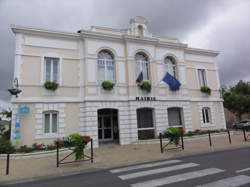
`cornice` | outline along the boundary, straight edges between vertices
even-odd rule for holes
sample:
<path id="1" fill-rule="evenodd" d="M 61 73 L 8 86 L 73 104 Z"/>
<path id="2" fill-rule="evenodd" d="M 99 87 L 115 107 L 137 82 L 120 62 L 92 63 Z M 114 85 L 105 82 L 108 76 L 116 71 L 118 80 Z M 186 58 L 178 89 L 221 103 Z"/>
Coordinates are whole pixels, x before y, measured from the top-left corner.
<path id="1" fill-rule="evenodd" d="M 45 36 L 60 37 L 74 39 L 78 39 L 82 38 L 83 39 L 87 38 L 104 39 L 123 42 L 125 41 L 129 41 L 140 42 L 145 44 L 149 44 L 157 46 L 173 48 L 181 49 L 185 50 L 186 53 L 191 54 L 198 54 L 212 56 L 216 56 L 220 53 L 217 51 L 194 48 L 189 48 L 187 44 L 182 43 L 178 42 L 179 43 L 173 42 L 165 42 L 155 38 L 143 37 L 143 38 L 131 35 L 123 34 L 124 35 L 119 35 L 103 33 L 86 30 L 80 30 L 78 33 L 66 32 L 55 30 L 50 30 L 46 29 L 29 27 L 17 25 L 10 25 L 11 29 L 13 33 L 39 34 L 40 35 Z"/>
<path id="2" fill-rule="evenodd" d="M 17 25 L 12 25 L 10 26 L 13 33 L 17 33 L 32 34 L 37 34 L 45 36 L 61 37 L 66 38 L 71 38 L 77 39 L 75 38 L 80 38 L 80 34 L 78 33 L 66 32 L 55 30 L 50 30 L 38 28 L 29 27 Z"/>
<path id="3" fill-rule="evenodd" d="M 186 53 L 191 54 L 198 54 L 212 56 L 217 56 L 220 52 L 218 51 L 210 50 L 195 48 L 186 48 L 185 51 Z"/>

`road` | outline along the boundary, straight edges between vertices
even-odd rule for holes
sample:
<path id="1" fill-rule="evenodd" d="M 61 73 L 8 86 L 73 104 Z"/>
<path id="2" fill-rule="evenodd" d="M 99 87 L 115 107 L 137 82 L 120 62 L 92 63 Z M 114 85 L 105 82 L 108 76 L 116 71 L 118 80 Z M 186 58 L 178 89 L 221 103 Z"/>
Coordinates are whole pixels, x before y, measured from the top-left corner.
<path id="1" fill-rule="evenodd" d="M 212 153 L 200 154 L 182 157 L 147 163 L 103 170 L 87 173 L 78 174 L 74 175 L 55 178 L 40 180 L 31 182 L 8 185 L 8 186 L 29 187 L 98 187 L 148 187 L 159 186 L 182 187 L 201 186 L 208 187 L 237 186 L 250 187 L 250 148 L 241 148 L 238 149 L 214 152 Z"/>

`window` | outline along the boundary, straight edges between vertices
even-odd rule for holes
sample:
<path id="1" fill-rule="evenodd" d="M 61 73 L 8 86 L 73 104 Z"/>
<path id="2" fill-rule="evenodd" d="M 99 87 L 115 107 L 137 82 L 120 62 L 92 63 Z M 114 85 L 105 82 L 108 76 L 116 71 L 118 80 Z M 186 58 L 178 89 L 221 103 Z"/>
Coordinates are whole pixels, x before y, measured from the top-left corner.
<path id="1" fill-rule="evenodd" d="M 203 123 L 212 123 L 211 117 L 211 113 L 210 108 L 206 107 L 202 108 Z"/>
<path id="2" fill-rule="evenodd" d="M 142 25 L 139 25 L 138 28 L 138 35 L 139 37 L 143 37 L 143 29 Z"/>
<path id="3" fill-rule="evenodd" d="M 135 57 L 136 65 L 136 79 L 140 74 L 141 73 L 142 73 L 143 81 L 148 80 L 149 80 L 149 65 L 148 58 L 145 54 L 141 53 L 137 53 Z"/>
<path id="4" fill-rule="evenodd" d="M 48 111 L 50 112 L 45 112 L 44 115 L 44 134 L 56 134 L 58 130 L 58 112 L 56 111 Z"/>
<path id="5" fill-rule="evenodd" d="M 172 75 L 172 76 L 176 78 L 176 67 L 175 60 L 171 57 L 166 57 L 164 61 L 165 69 L 165 71 Z"/>
<path id="6" fill-rule="evenodd" d="M 97 60 L 98 66 L 98 78 L 100 82 L 104 81 L 108 81 L 113 82 L 115 81 L 114 64 L 114 58 L 112 54 L 108 51 L 104 50 L 98 53 L 98 62 Z"/>
<path id="7" fill-rule="evenodd" d="M 200 87 L 205 86 L 207 85 L 206 78 L 205 69 L 198 69 L 198 76 Z"/>
<path id="8" fill-rule="evenodd" d="M 181 108 L 168 108 L 168 120 L 169 126 L 182 126 L 182 119 Z"/>
<path id="9" fill-rule="evenodd" d="M 137 109 L 137 120 L 138 134 L 138 138 L 141 139 L 150 139 L 154 138 L 155 134 L 154 129 L 153 110 L 154 109 L 148 108 L 140 108 L 142 109 Z"/>
<path id="10" fill-rule="evenodd" d="M 44 75 L 45 79 L 45 83 L 46 81 L 50 81 L 57 82 L 58 84 L 59 74 L 59 59 L 55 58 L 45 58 L 45 77 Z"/>

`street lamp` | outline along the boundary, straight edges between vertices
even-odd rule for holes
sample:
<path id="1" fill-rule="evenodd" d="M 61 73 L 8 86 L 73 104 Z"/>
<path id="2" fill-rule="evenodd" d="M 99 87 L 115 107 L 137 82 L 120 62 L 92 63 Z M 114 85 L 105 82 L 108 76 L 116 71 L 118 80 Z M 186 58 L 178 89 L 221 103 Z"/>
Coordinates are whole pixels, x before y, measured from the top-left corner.
<path id="1" fill-rule="evenodd" d="M 16 77 L 13 82 L 13 88 L 8 89 L 8 90 L 10 93 L 10 94 L 14 96 L 14 94 L 17 98 L 19 93 L 20 94 L 22 92 L 19 88 L 18 80 Z"/>

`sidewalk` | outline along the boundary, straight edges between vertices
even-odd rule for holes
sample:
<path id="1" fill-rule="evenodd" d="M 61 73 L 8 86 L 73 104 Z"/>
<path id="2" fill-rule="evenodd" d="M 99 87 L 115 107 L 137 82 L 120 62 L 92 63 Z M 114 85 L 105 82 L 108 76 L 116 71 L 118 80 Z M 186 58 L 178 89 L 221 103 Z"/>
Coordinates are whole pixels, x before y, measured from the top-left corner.
<path id="1" fill-rule="evenodd" d="M 56 155 L 41 157 L 27 158 L 11 159 L 10 164 L 10 174 L 5 176 L 5 170 L 6 160 L 0 160 L 0 184 L 8 182 L 12 182 L 20 180 L 33 179 L 39 177 L 63 176 L 72 173 L 76 173 L 82 171 L 87 171 L 99 169 L 104 168 L 108 168 L 125 165 L 149 161 L 161 160 L 163 159 L 193 154 L 198 153 L 211 152 L 219 150 L 250 146 L 250 141 L 246 142 L 244 141 L 243 136 L 241 132 L 236 132 L 231 134 L 232 142 L 231 146 L 229 143 L 227 134 L 212 137 L 212 142 L 213 146 L 211 148 L 209 145 L 208 137 L 203 137 L 185 140 L 184 139 L 185 146 L 185 150 L 172 150 L 164 153 L 160 153 L 160 147 L 159 143 L 145 144 L 135 144 L 123 146 L 115 145 L 104 145 L 94 150 L 94 163 L 92 164 L 89 162 L 80 162 L 71 164 L 61 165 L 58 169 L 56 166 Z M 64 154 L 60 154 L 61 158 Z"/>

